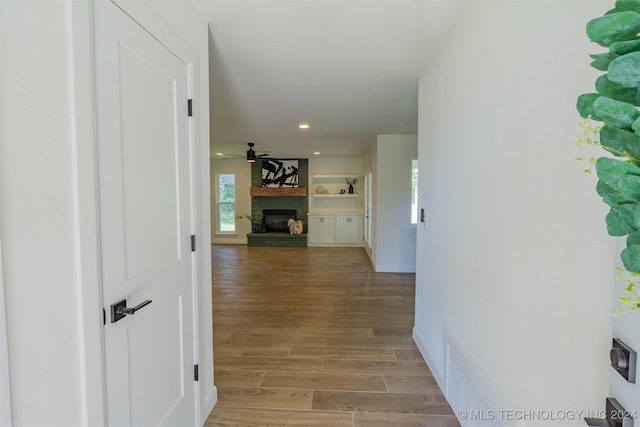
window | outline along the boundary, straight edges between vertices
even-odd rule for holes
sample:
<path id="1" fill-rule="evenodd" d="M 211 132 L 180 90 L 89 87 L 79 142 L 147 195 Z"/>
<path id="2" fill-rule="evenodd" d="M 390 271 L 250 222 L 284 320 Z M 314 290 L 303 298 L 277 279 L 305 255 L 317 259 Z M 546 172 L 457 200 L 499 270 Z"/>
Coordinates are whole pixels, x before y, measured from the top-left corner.
<path id="1" fill-rule="evenodd" d="M 411 224 L 417 224 L 418 214 L 418 163 L 417 159 L 412 159 L 411 176 Z"/>
<path id="2" fill-rule="evenodd" d="M 218 231 L 224 233 L 232 233 L 236 231 L 235 224 L 236 217 L 235 212 L 235 174 L 217 174 L 217 194 L 218 216 Z"/>

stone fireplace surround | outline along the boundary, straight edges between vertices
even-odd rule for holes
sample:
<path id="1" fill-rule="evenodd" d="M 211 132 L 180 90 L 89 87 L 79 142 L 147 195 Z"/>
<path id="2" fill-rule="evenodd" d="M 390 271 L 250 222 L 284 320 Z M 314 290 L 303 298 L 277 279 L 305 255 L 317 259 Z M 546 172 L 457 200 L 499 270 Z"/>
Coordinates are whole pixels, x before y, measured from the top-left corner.
<path id="1" fill-rule="evenodd" d="M 272 231 L 265 233 L 251 233 L 247 235 L 248 246 L 284 246 L 307 247 L 307 228 L 308 196 L 305 192 L 304 196 L 251 196 L 252 211 L 258 210 L 262 212 L 265 210 L 282 210 L 295 211 L 295 219 L 301 219 L 304 223 L 303 234 L 297 235 L 290 235 L 288 229 L 279 231 Z M 251 184 L 252 188 L 260 188 L 262 184 L 262 162 L 259 160 L 251 165 Z M 308 159 L 298 159 L 299 164 L 298 181 L 299 187 L 308 188 Z"/>

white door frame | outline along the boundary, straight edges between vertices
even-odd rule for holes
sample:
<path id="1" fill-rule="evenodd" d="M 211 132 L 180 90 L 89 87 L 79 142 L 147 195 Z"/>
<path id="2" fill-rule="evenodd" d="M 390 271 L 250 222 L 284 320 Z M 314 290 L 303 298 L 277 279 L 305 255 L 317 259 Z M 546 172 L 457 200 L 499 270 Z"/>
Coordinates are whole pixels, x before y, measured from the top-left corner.
<path id="1" fill-rule="evenodd" d="M 84 421 L 86 425 L 107 426 L 106 407 L 106 394 L 103 321 L 101 314 L 103 306 L 102 297 L 98 201 L 96 116 L 93 26 L 93 1 L 70 1 L 73 80 L 72 88 L 75 125 L 73 132 L 73 145 L 75 153 L 75 205 L 78 242 L 77 282 L 81 284 L 79 306 L 82 328 L 83 350 L 82 365 L 84 384 Z"/>
<path id="2" fill-rule="evenodd" d="M 2 239 L 0 233 L 0 378 L 4 379 L 0 383 L 0 426 L 12 426 L 10 383 L 9 356 L 7 340 L 6 311 L 4 281 L 2 245 Z M 0 4 L 0 26 L 2 25 L 4 13 L 2 4 Z M 3 109 L 3 104 L 0 104 L 0 109 Z M 2 54 L 0 50 L 0 61 Z"/>
<path id="3" fill-rule="evenodd" d="M 373 186 L 374 174 L 374 158 L 372 158 L 370 164 L 365 167 L 363 172 L 364 178 L 371 173 L 370 179 L 365 179 L 366 183 L 364 190 L 365 194 L 364 207 L 364 215 L 369 218 L 364 218 L 363 229 L 363 245 L 372 263 L 374 259 L 374 248 L 372 244 L 373 236 L 373 225 L 372 221 L 374 208 L 374 190 Z"/>
<path id="4" fill-rule="evenodd" d="M 10 387 L 9 365 L 7 339 L 6 316 L 6 311 L 4 285 L 3 260 L 2 254 L 2 241 L 0 233 L 0 378 L 4 378 L 0 383 L 0 426 L 12 426 Z"/>
<path id="5" fill-rule="evenodd" d="M 75 157 L 74 174 L 78 258 L 77 277 L 80 285 L 78 307 L 81 317 L 83 348 L 82 360 L 84 424 L 94 426 L 107 426 L 103 311 L 99 225 L 96 114 L 94 54 L 93 2 L 109 0 L 87 0 L 83 1 L 69 1 L 71 36 L 73 106 L 75 122 L 73 132 Z M 160 40 L 165 46 L 190 66 L 192 83 L 198 78 L 198 56 L 143 2 L 113 1 L 142 26 Z M 196 354 L 198 358 L 198 305 L 194 304 Z M 196 421 L 202 420 L 200 396 L 196 387 Z M 195 193 L 200 194 L 197 171 L 192 178 L 196 180 Z M 196 145 L 200 145 L 200 135 L 193 129 Z M 200 280 L 199 270 L 195 276 L 198 284 Z M 192 152 L 192 164 L 198 168 Z M 194 226 L 202 221 L 197 217 Z M 196 286 L 194 299 L 199 291 Z M 194 88 L 190 86 L 189 91 L 193 93 Z"/>

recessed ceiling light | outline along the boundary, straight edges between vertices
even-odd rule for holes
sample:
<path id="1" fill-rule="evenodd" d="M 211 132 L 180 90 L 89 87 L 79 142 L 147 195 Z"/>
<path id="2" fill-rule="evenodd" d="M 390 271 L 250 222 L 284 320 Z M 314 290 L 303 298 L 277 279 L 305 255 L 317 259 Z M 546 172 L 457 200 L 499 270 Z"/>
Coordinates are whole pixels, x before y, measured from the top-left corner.
<path id="1" fill-rule="evenodd" d="M 321 153 L 317 151 L 312 154 L 316 155 L 320 155 Z"/>
<path id="2" fill-rule="evenodd" d="M 302 123 L 297 126 L 301 129 L 306 129 L 310 128 L 310 125 L 306 123 Z"/>
<path id="3" fill-rule="evenodd" d="M 216 155 L 219 156 L 223 156 L 224 154 L 220 152 L 217 152 Z"/>

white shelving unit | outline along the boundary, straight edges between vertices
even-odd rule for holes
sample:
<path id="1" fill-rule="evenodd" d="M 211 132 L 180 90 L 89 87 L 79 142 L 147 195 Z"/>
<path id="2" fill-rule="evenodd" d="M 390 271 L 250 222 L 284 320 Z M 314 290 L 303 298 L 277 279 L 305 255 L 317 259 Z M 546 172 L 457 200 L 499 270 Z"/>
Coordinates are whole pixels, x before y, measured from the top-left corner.
<path id="1" fill-rule="evenodd" d="M 361 187 L 354 185 L 354 194 L 349 194 L 347 180 L 359 179 L 360 175 L 353 173 L 346 173 L 342 174 L 314 174 L 310 176 L 309 194 L 311 198 L 310 203 L 310 212 L 308 218 L 308 246 L 361 246 L 363 230 L 362 200 L 359 191 Z M 316 193 L 316 189 L 321 185 L 328 193 Z M 341 189 L 345 193 L 340 193 Z"/>
<path id="2" fill-rule="evenodd" d="M 358 174 L 316 174 L 311 176 L 312 182 L 309 189 L 309 192 L 312 197 L 358 197 L 358 194 L 351 194 L 347 193 L 348 187 L 346 180 L 349 179 L 354 179 L 358 178 Z M 316 189 L 320 186 L 326 189 L 329 193 L 316 193 Z M 340 190 L 345 190 L 345 193 L 340 193 Z"/>

